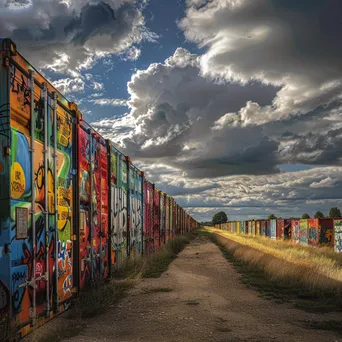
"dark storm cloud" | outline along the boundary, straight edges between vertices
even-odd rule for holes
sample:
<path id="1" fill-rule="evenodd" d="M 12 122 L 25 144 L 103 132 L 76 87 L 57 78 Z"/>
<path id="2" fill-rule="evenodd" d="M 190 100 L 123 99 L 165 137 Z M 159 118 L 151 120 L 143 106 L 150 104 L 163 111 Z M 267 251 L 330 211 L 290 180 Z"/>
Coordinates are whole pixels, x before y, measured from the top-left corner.
<path id="1" fill-rule="evenodd" d="M 0 0 L 0 31 L 3 36 L 7 36 L 16 41 L 19 50 L 33 63 L 39 67 L 48 66 L 57 71 L 65 71 L 82 67 L 87 68 L 95 61 L 97 57 L 112 53 L 123 53 L 135 43 L 139 43 L 143 39 L 153 39 L 154 35 L 145 28 L 141 5 L 135 0 L 111 0 L 101 1 L 97 0 L 89 1 L 82 0 L 65 2 L 54 0 L 33 0 L 28 3 L 21 2 L 23 9 L 18 10 L 12 1 L 11 6 Z M 68 56 L 62 61 L 60 56 L 64 54 Z"/>

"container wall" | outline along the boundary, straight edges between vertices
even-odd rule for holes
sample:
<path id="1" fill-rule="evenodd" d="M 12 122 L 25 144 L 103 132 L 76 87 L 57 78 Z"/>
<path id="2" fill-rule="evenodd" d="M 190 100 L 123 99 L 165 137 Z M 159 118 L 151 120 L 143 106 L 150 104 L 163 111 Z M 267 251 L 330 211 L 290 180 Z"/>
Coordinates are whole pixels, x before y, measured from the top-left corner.
<path id="1" fill-rule="evenodd" d="M 268 236 L 272 239 L 276 239 L 277 224 L 277 220 L 273 219 L 271 220 L 270 221 L 270 227 L 269 234 Z"/>
<path id="2" fill-rule="evenodd" d="M 74 178 L 72 170 L 73 128 L 71 113 L 65 100 L 39 73 L 35 73 L 33 86 L 29 74 L 33 68 L 19 55 L 15 55 L 11 61 L 9 69 L 10 83 L 9 93 L 10 105 L 10 122 L 7 114 L 7 124 L 11 123 L 11 131 L 6 124 L 0 128 L 4 130 L 0 135 L 2 146 L 10 143 L 11 158 L 7 158 L 2 154 L 0 161 L 0 172 L 10 185 L 10 192 L 5 186 L 1 192 L 9 194 L 10 200 L 7 206 L 7 219 L 1 213 L 1 239 L 7 239 L 5 247 L 11 253 L 4 253 L 5 257 L 1 257 L 1 270 L 4 264 L 9 266 L 10 285 L 5 291 L 11 298 L 11 312 L 17 321 L 24 326 L 30 323 L 33 316 L 37 315 L 39 319 L 51 316 L 56 311 L 63 309 L 63 303 L 71 298 L 73 285 L 73 242 L 71 241 L 73 217 L 73 184 Z M 31 149 L 34 149 L 33 161 Z M 0 93 L 7 92 L 1 88 Z M 5 84 L 3 78 L 0 84 Z M 31 136 L 31 126 L 34 132 Z M 32 191 L 35 195 L 32 199 Z"/>
<path id="3" fill-rule="evenodd" d="M 279 239 L 283 240 L 284 238 L 284 231 L 285 223 L 283 219 L 276 220 L 277 223 L 276 224 L 276 233 L 277 239 Z"/>
<path id="4" fill-rule="evenodd" d="M 144 180 L 144 207 L 145 205 L 144 212 L 144 242 L 145 244 L 144 249 L 144 253 L 151 254 L 153 254 L 154 245 L 153 230 L 153 187 L 152 183 L 151 183 L 145 179 Z"/>
<path id="5" fill-rule="evenodd" d="M 11 157 L 9 153 L 0 153 L 0 249 L 2 252 L 0 256 L 0 317 L 3 317 L 10 312 L 12 296 L 10 292 L 11 282 L 10 278 L 11 256 L 7 247 L 9 247 L 11 242 L 11 226 L 13 225 L 8 208 L 10 207 L 10 179 Z M 4 64 L 4 57 L 9 58 L 9 52 L 1 51 L 1 47 L 0 49 L 0 145 L 3 151 L 11 148 L 10 112 L 9 93 L 10 86 L 9 77 L 10 76 L 9 69 Z M 4 41 L 0 40 L 0 47 Z"/>
<path id="6" fill-rule="evenodd" d="M 340 253 L 342 253 L 342 220 L 338 219 L 339 220 L 334 220 L 334 248 L 335 252 Z"/>
<path id="7" fill-rule="evenodd" d="M 129 254 L 133 256 L 142 255 L 142 230 L 143 226 L 142 217 L 142 178 L 141 171 L 134 166 L 130 164 L 129 173 L 129 181 L 130 185 L 129 187 L 130 199 L 130 203 L 129 208 L 130 212 L 129 243 Z"/>
<path id="8" fill-rule="evenodd" d="M 84 121 L 80 120 L 78 131 L 79 155 L 79 192 L 80 196 L 79 229 L 80 253 L 80 281 L 79 285 L 81 289 L 92 284 L 106 279 L 109 275 L 109 243 L 108 220 L 108 168 L 107 149 L 106 144 L 102 137 L 97 133 Z"/>
<path id="9" fill-rule="evenodd" d="M 297 244 L 301 243 L 300 242 L 300 221 L 298 220 L 292 220 L 291 223 L 291 229 L 292 241 Z"/>
<path id="10" fill-rule="evenodd" d="M 245 233 L 246 232 L 245 225 L 245 221 L 240 221 L 241 233 Z"/>
<path id="11" fill-rule="evenodd" d="M 110 184 L 111 188 L 110 195 L 111 195 L 110 202 L 111 228 L 110 226 L 111 246 L 111 263 L 112 267 L 116 268 L 120 267 L 127 256 L 127 232 L 128 214 L 127 201 L 128 191 L 127 162 L 124 155 L 119 152 L 113 145 L 111 142 L 107 142 L 109 150 L 110 174 Z"/>
<path id="12" fill-rule="evenodd" d="M 320 243 L 319 241 L 320 246 L 334 247 L 334 224 L 333 219 L 325 218 L 326 219 L 321 219 L 319 220 L 320 228 Z"/>
<path id="13" fill-rule="evenodd" d="M 256 221 L 255 223 L 256 227 L 256 235 L 260 236 L 261 234 L 261 225 L 260 221 Z"/>
<path id="14" fill-rule="evenodd" d="M 154 213 L 153 220 L 154 225 L 153 226 L 154 246 L 154 252 L 158 251 L 160 247 L 160 191 L 156 189 L 154 189 L 154 209 L 153 207 Z"/>
<path id="15" fill-rule="evenodd" d="M 319 219 L 308 219 L 308 245 L 316 247 L 319 245 L 320 229 L 319 223 Z"/>
<path id="16" fill-rule="evenodd" d="M 306 219 L 302 219 L 299 221 L 300 229 L 300 244 L 303 245 L 308 245 L 308 221 Z"/>
<path id="17" fill-rule="evenodd" d="M 164 245 L 165 241 L 166 228 L 165 215 L 166 212 L 165 207 L 165 195 L 162 191 L 160 194 L 160 244 L 161 246 Z"/>
<path id="18" fill-rule="evenodd" d="M 285 219 L 284 222 L 284 238 L 288 240 L 291 240 L 291 231 L 292 233 L 291 226 L 291 220 L 287 219 Z"/>
<path id="19" fill-rule="evenodd" d="M 266 236 L 267 235 L 266 230 L 266 221 L 261 221 L 260 224 L 260 228 L 261 234 L 262 236 Z"/>
<path id="20" fill-rule="evenodd" d="M 166 194 L 165 199 L 165 242 L 167 242 L 169 240 L 170 236 L 170 209 L 169 202 L 169 198 Z"/>
<path id="21" fill-rule="evenodd" d="M 177 210 L 176 203 L 174 199 L 172 199 L 172 235 L 175 236 L 176 236 L 177 219 Z"/>

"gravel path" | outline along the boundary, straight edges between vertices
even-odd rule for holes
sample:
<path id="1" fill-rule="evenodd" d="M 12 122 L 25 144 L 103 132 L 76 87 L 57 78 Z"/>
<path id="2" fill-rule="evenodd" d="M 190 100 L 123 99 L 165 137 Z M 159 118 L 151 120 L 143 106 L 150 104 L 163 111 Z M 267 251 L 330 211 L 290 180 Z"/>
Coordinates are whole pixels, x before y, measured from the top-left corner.
<path id="1" fill-rule="evenodd" d="M 170 266 L 168 271 L 158 279 L 144 279 L 131 291 L 131 295 L 121 301 L 118 305 L 108 312 L 90 321 L 81 334 L 67 341 L 118 341 L 122 342 L 141 341 L 148 342 L 209 341 L 328 341 L 342 341 L 335 332 L 306 329 L 304 322 L 310 320 L 319 320 L 332 318 L 323 315 L 311 314 L 292 308 L 286 304 L 277 304 L 271 301 L 258 297 L 256 292 L 245 287 L 239 280 L 239 275 L 232 266 L 225 260 L 217 246 L 203 237 L 197 237 L 179 256 Z M 160 292 L 166 288 L 171 288 L 170 292 Z"/>

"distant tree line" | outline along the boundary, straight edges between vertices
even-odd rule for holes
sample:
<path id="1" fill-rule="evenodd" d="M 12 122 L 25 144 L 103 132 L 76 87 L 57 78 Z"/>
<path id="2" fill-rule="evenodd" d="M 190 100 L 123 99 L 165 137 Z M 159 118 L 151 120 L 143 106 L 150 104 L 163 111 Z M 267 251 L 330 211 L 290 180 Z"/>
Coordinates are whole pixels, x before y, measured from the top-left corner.
<path id="1" fill-rule="evenodd" d="M 329 212 L 328 216 L 325 216 L 322 211 L 317 211 L 314 216 L 314 218 L 326 218 L 324 217 L 331 218 L 338 218 L 342 217 L 340 209 L 336 207 L 332 207 Z M 202 224 L 207 225 L 213 225 L 227 222 L 228 218 L 225 212 L 221 211 L 221 212 L 216 213 L 213 217 L 211 222 L 202 222 Z M 308 213 L 304 213 L 301 218 L 304 219 L 309 219 L 310 215 Z M 268 220 L 274 219 L 278 219 L 277 218 L 273 213 L 268 216 Z M 296 217 L 292 217 L 289 219 L 301 219 L 297 217 Z"/>

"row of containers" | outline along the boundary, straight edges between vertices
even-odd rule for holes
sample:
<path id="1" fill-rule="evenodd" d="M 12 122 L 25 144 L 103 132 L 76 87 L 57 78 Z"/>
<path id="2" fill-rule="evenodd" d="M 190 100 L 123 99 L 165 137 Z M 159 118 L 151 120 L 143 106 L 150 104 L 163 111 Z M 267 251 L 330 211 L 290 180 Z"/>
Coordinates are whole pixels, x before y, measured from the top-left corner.
<path id="1" fill-rule="evenodd" d="M 215 225 L 215 228 L 237 233 L 269 237 L 270 239 L 291 240 L 297 244 L 316 247 L 321 246 L 330 247 L 334 247 L 336 252 L 342 252 L 342 219 L 338 218 L 339 219 L 323 218 L 325 219 L 308 219 L 294 220 L 286 219 L 235 221 L 228 222 Z"/>
<path id="2" fill-rule="evenodd" d="M 15 44 L 10 39 L 2 39 L 0 43 L 0 266 L 0 318 L 9 317 L 15 321 L 21 336 L 27 334 L 35 325 L 39 325 L 68 307 L 71 300 L 87 287 L 102 284 L 129 257 L 154 253 L 170 239 L 197 228 L 199 224 L 178 205 L 173 198 L 159 190 L 145 178 L 144 173 L 131 163 L 130 158 L 122 154 L 111 141 L 106 140 L 83 119 L 77 105 L 69 102 L 38 72 L 17 52 Z"/>

